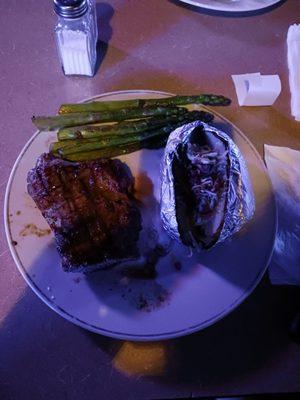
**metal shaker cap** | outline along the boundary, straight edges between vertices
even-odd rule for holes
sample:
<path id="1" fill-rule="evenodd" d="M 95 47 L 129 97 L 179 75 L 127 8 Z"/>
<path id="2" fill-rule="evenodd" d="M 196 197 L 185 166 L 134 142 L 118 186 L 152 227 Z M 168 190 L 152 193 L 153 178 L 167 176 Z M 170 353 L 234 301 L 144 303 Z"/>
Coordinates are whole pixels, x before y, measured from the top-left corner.
<path id="1" fill-rule="evenodd" d="M 77 18 L 83 16 L 86 12 L 88 8 L 88 4 L 87 0 L 53 0 L 54 4 L 54 10 L 56 14 L 60 16 L 68 19 L 72 19 Z"/>

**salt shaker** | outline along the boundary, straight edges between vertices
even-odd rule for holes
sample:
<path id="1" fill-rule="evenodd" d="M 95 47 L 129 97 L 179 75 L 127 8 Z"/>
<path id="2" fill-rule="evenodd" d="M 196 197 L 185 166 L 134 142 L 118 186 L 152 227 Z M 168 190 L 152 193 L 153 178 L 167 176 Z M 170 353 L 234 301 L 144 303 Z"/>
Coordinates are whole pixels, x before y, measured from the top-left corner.
<path id="1" fill-rule="evenodd" d="M 78 75 L 93 76 L 95 72 L 95 67 L 97 56 L 96 48 L 98 35 L 96 11 L 94 0 L 54 0 L 54 9 L 58 17 L 58 20 L 55 27 L 55 36 L 59 55 L 63 70 L 66 75 Z"/>

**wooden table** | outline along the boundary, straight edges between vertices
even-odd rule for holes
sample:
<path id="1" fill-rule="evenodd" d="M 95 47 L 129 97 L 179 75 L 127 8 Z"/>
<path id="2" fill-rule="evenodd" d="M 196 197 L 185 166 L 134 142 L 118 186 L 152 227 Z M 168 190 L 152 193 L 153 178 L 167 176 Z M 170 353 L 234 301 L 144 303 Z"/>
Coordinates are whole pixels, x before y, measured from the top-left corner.
<path id="1" fill-rule="evenodd" d="M 297 0 L 289 0 L 267 12 L 240 17 L 226 16 L 181 6 L 178 2 L 163 0 L 114 0 L 98 3 L 101 64 L 94 78 L 64 77 L 58 62 L 53 35 L 54 17 L 50 0 L 28 0 L 24 2 L 12 0 L 0 3 L 0 81 L 1 199 L 3 199 L 7 180 L 14 161 L 25 143 L 35 131 L 29 118 L 34 114 L 54 114 L 62 102 L 75 102 L 102 92 L 126 89 L 149 89 L 180 93 L 212 92 L 227 95 L 233 99 L 232 107 L 219 110 L 247 135 L 261 154 L 265 143 L 300 149 L 300 125 L 290 117 L 290 99 L 286 58 L 286 36 L 289 25 L 299 21 L 299 5 Z M 46 307 L 25 284 L 10 256 L 2 227 L 0 257 L 0 399 L 151 399 L 202 396 L 236 395 L 256 393 L 283 393 L 300 391 L 300 347 L 289 338 L 288 325 L 299 308 L 299 291 L 294 287 L 273 287 L 266 277 L 250 297 L 232 314 L 213 326 L 191 336 L 165 342 L 141 344 L 119 341 L 92 334 L 69 323 Z M 265 74 L 279 74 L 282 84 L 281 95 L 272 107 L 238 107 L 230 74 L 258 72 Z"/>

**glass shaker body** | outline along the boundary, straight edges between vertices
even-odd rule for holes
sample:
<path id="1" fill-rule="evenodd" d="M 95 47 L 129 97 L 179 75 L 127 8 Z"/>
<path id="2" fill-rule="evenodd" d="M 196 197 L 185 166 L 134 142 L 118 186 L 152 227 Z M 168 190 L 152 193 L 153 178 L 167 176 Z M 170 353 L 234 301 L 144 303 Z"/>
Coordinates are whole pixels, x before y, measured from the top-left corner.
<path id="1" fill-rule="evenodd" d="M 96 12 L 95 5 L 93 0 L 88 0 L 88 7 L 86 12 L 82 16 L 75 18 L 68 18 L 58 15 L 58 19 L 55 28 L 55 35 L 57 47 L 62 67 L 65 75 L 80 75 L 93 76 L 95 72 L 95 68 L 97 57 L 97 52 L 96 50 L 98 34 Z"/>

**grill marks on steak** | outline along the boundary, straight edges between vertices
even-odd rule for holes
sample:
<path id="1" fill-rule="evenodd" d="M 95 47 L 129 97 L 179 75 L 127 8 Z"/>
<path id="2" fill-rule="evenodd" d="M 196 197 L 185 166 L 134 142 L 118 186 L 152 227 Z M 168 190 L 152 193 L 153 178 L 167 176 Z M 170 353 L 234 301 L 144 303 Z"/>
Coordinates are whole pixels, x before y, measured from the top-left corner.
<path id="1" fill-rule="evenodd" d="M 128 167 L 119 160 L 98 160 L 89 162 L 73 163 L 64 161 L 49 154 L 44 154 L 39 157 L 35 168 L 28 172 L 28 192 L 34 200 L 53 231 L 55 235 L 57 247 L 62 259 L 63 268 L 67 271 L 91 270 L 95 268 L 93 264 L 109 265 L 124 259 L 130 259 L 138 256 L 137 246 L 136 246 L 141 228 L 141 217 L 133 196 L 134 179 Z"/>

